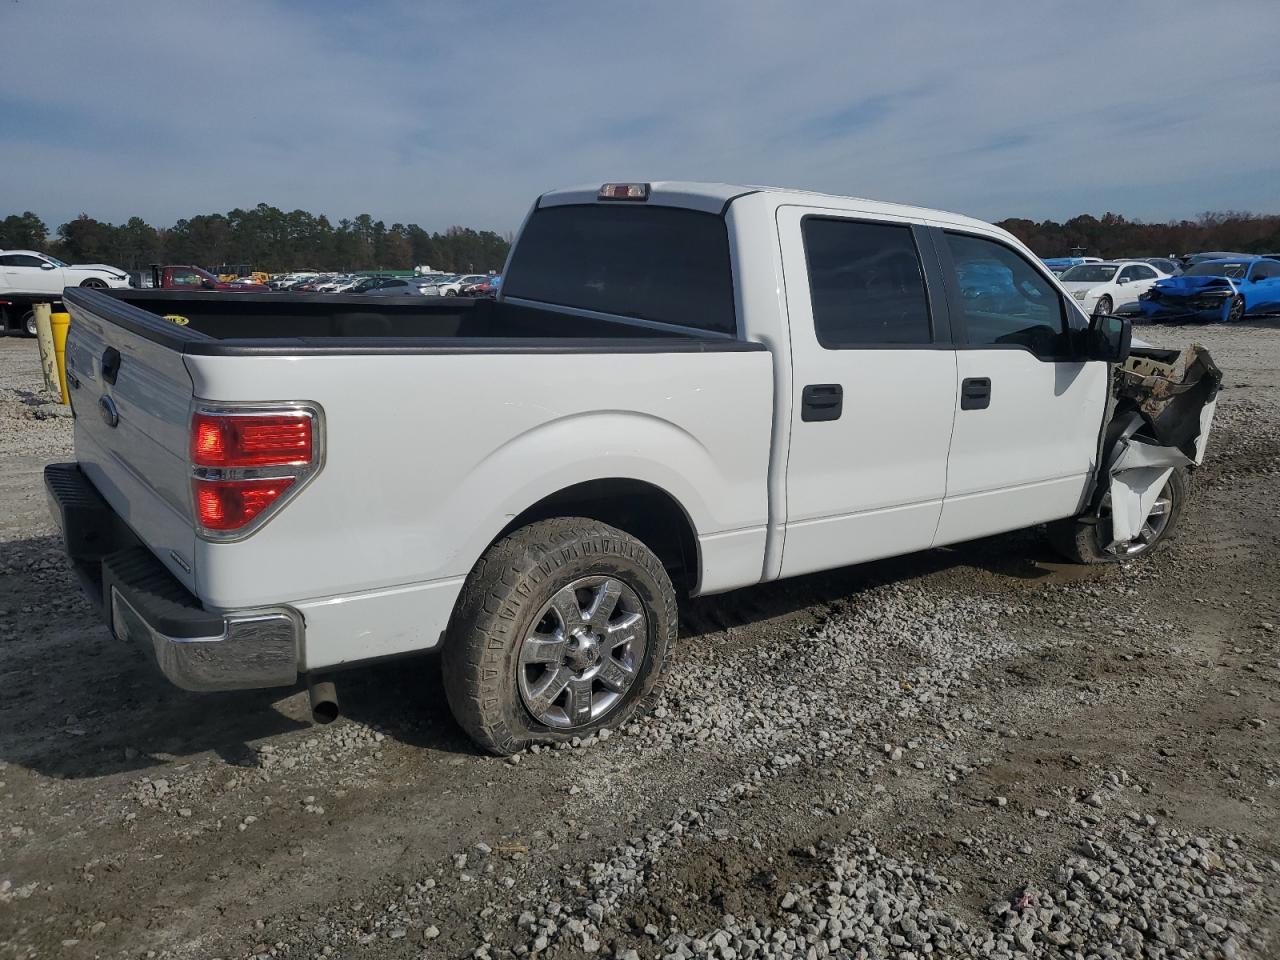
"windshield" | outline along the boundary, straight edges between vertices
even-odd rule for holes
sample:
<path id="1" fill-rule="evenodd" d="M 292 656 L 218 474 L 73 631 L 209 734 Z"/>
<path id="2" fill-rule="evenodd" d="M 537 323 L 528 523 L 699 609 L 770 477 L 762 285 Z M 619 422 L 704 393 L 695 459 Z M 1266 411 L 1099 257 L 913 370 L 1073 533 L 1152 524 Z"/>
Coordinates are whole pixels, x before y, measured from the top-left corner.
<path id="1" fill-rule="evenodd" d="M 1189 276 L 1202 276 L 1225 277 L 1236 279 L 1242 279 L 1247 273 L 1248 265 L 1243 263 L 1230 263 L 1208 262 L 1197 264 L 1184 272 Z"/>
<path id="2" fill-rule="evenodd" d="M 1073 267 L 1061 274 L 1061 282 L 1081 282 L 1100 283 L 1110 281 L 1116 272 L 1117 267 L 1113 265 L 1083 264 Z"/>

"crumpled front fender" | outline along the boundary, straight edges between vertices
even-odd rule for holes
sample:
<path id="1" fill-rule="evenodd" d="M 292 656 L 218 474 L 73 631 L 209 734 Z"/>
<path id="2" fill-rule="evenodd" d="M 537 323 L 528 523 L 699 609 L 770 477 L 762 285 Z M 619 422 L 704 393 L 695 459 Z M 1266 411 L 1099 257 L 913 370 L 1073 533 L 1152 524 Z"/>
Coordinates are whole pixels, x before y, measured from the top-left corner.
<path id="1" fill-rule="evenodd" d="M 1223 376 L 1207 351 L 1197 343 L 1182 350 L 1134 349 L 1128 359 L 1116 369 L 1114 384 L 1116 404 L 1108 430 L 1110 441 L 1103 458 L 1104 479 L 1099 488 L 1110 492 L 1113 545 L 1135 539 L 1174 468 L 1198 466 L 1203 461 Z"/>

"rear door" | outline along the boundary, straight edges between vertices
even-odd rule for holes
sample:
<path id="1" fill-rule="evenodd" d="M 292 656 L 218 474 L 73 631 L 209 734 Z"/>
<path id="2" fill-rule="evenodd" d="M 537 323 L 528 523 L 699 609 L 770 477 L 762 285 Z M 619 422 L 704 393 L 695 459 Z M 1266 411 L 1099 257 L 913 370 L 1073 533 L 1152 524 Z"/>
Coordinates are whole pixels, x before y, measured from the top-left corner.
<path id="1" fill-rule="evenodd" d="M 1150 266 L 1138 264 L 1132 264 L 1122 269 L 1118 278 L 1125 282 L 1119 286 L 1120 292 L 1116 299 L 1116 306 L 1125 305 L 1135 305 L 1141 294 L 1145 292 L 1155 283 L 1158 278 L 1156 271 Z"/>
<path id="2" fill-rule="evenodd" d="M 946 498 L 936 540 L 940 544 L 966 540 L 1072 515 L 1079 509 L 1093 469 L 1107 394 L 1109 369 L 1105 362 L 1084 362 L 1074 357 L 1072 330 L 1085 322 L 1040 268 L 1013 246 L 989 237 L 949 231 L 934 232 L 950 292 L 960 391 L 949 460 Z"/>
<path id="3" fill-rule="evenodd" d="M 67 305 L 72 317 L 65 357 L 74 413 L 76 459 L 85 474 L 126 523 L 187 588 L 194 589 L 194 526 L 192 521 L 188 443 L 193 385 L 176 342 L 192 334 L 149 314 L 101 295 L 77 290 L 68 295 Z M 89 310 L 74 302 L 89 297 L 107 306 Z M 120 315 L 129 326 L 106 317 Z"/>
<path id="4" fill-rule="evenodd" d="M 930 547 L 933 542 L 945 492 L 947 460 L 957 396 L 956 366 L 939 269 L 928 231 L 904 221 L 860 219 L 848 213 L 784 206 L 778 212 L 792 357 L 794 391 L 786 486 L 787 518 L 781 576 L 790 576 Z"/>

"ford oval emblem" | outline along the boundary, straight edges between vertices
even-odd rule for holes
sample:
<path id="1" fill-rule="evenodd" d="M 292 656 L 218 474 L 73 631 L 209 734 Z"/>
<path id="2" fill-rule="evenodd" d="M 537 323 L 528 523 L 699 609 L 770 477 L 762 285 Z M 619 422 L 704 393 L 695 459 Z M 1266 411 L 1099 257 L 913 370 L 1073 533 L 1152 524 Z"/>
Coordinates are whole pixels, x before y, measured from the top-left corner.
<path id="1" fill-rule="evenodd" d="M 98 400 L 99 411 L 104 421 L 109 427 L 114 428 L 118 425 L 119 419 L 118 411 L 112 399 L 108 396 L 103 396 Z"/>

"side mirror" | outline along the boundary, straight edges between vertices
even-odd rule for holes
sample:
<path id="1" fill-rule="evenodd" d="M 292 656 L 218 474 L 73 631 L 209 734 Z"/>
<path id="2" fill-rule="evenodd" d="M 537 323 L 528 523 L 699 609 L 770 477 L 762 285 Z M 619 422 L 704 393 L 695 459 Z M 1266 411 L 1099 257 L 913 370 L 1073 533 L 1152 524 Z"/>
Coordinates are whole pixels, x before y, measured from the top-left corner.
<path id="1" fill-rule="evenodd" d="M 39 269 L 46 270 L 54 270 L 54 265 L 46 262 L 42 262 Z"/>
<path id="2" fill-rule="evenodd" d="M 1118 363 L 1123 361 L 1129 356 L 1132 337 L 1132 328 L 1130 319 L 1113 315 L 1094 315 L 1085 334 L 1084 351 L 1084 359 Z"/>
<path id="3" fill-rule="evenodd" d="M 1117 285 L 1124 285 L 1129 283 L 1130 279 L 1126 277 L 1121 277 L 1116 280 Z"/>

